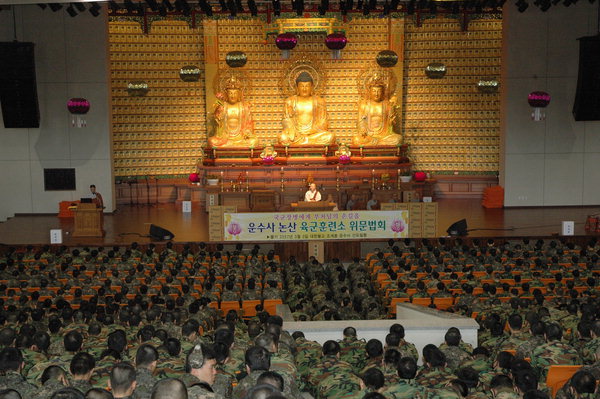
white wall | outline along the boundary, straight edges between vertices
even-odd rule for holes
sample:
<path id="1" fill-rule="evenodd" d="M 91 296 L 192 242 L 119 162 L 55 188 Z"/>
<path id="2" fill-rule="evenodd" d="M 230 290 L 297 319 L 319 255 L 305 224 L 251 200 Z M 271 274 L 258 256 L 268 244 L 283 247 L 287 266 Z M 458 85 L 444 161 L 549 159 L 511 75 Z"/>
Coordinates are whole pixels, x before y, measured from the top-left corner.
<path id="1" fill-rule="evenodd" d="M 585 0 L 567 8 L 560 4 L 543 13 L 529 0 L 530 7 L 523 13 L 518 12 L 513 2 L 507 2 L 504 9 L 503 100 L 504 172 L 501 176 L 501 183 L 505 188 L 505 206 L 600 205 L 600 122 L 576 122 L 571 114 L 577 85 L 579 46 L 577 38 L 597 34 L 598 3 L 591 5 Z M 546 121 L 534 122 L 530 118 L 531 110 L 527 102 L 527 95 L 534 90 L 547 91 L 551 96 L 551 102 L 546 111 Z"/>
<path id="2" fill-rule="evenodd" d="M 103 195 L 107 212 L 113 211 L 113 192 L 111 159 L 109 93 L 106 16 L 93 17 L 88 11 L 72 19 L 63 9 L 55 13 L 48 8 L 44 11 L 36 5 L 15 7 L 17 40 L 35 42 L 35 57 L 38 93 L 41 120 L 39 129 L 6 129 L 0 120 L 0 218 L 0 222 L 16 213 L 57 213 L 59 200 L 74 200 L 89 192 L 89 185 L 94 183 Z M 43 169 L 70 167 L 76 169 L 77 191 L 44 191 L 43 180 Z M 86 116 L 87 128 L 76 128 L 71 126 L 71 117 L 66 108 L 67 100 L 74 97 L 83 97 L 90 101 L 92 107 Z M 13 10 L 3 10 L 0 14 L 0 41 L 13 41 Z"/>

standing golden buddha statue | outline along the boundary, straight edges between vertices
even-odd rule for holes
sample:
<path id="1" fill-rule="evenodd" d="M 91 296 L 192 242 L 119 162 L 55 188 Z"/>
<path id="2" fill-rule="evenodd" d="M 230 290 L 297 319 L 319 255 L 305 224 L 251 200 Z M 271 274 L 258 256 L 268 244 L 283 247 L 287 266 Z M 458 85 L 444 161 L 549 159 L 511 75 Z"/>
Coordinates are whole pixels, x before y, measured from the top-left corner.
<path id="1" fill-rule="evenodd" d="M 233 75 L 226 82 L 224 90 L 220 96 L 214 107 L 215 134 L 209 138 L 209 143 L 211 147 L 220 148 L 252 148 L 256 146 L 258 139 L 254 136 L 253 123 L 250 104 L 243 100 L 242 82 Z"/>
<path id="2" fill-rule="evenodd" d="M 358 146 L 397 146 L 401 144 L 402 137 L 399 133 L 400 129 L 400 108 L 397 104 L 397 98 L 393 95 L 388 99 L 389 87 L 384 77 L 377 73 L 367 80 L 363 98 L 358 105 L 357 135 L 353 136 L 353 145 Z"/>
<path id="3" fill-rule="evenodd" d="M 296 85 L 296 94 L 286 99 L 284 110 L 284 116 L 282 121 L 283 129 L 280 139 L 280 143 L 285 146 L 300 145 L 332 145 L 335 141 L 335 135 L 328 131 L 328 122 L 326 106 L 325 100 L 313 93 L 313 78 L 308 72 L 304 71 L 297 76 L 295 81 Z"/>

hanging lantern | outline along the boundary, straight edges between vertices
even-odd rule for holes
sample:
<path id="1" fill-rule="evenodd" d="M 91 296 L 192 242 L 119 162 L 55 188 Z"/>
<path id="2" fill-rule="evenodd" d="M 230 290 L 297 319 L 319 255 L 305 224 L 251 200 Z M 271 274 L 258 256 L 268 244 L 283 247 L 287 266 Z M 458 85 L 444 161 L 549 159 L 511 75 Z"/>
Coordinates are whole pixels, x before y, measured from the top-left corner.
<path id="1" fill-rule="evenodd" d="M 231 51 L 226 54 L 226 62 L 229 67 L 234 68 L 239 68 L 245 66 L 247 62 L 247 57 L 245 53 L 241 51 Z"/>
<path id="2" fill-rule="evenodd" d="M 276 45 L 282 52 L 282 59 L 289 59 L 292 48 L 293 50 L 297 44 L 298 39 L 296 35 L 292 33 L 282 33 L 277 36 L 276 41 Z"/>
<path id="3" fill-rule="evenodd" d="M 90 107 L 90 104 L 88 100 L 84 98 L 71 98 L 67 103 L 67 107 L 70 113 L 72 114 L 81 115 L 85 114 L 89 111 Z"/>
<path id="4" fill-rule="evenodd" d="M 531 107 L 533 107 L 532 118 L 535 121 L 540 121 L 545 119 L 545 114 L 542 110 L 547 107 L 550 102 L 551 97 L 548 93 L 541 91 L 533 91 L 528 96 L 528 102 Z"/>
<path id="5" fill-rule="evenodd" d="M 444 77 L 447 71 L 446 67 L 444 64 L 435 62 L 437 63 L 429 63 L 425 69 L 425 73 L 429 79 L 440 79 Z"/>
<path id="6" fill-rule="evenodd" d="M 196 82 L 199 80 L 200 76 L 200 70 L 197 66 L 193 65 L 189 65 L 181 67 L 179 75 L 182 81 L 187 82 Z"/>
<path id="7" fill-rule="evenodd" d="M 498 92 L 499 88 L 499 83 L 497 79 L 493 78 L 483 78 L 478 81 L 477 86 L 478 91 L 482 93 L 489 94 L 493 94 Z"/>
<path id="8" fill-rule="evenodd" d="M 341 59 L 341 50 L 347 45 L 347 40 L 346 36 L 342 33 L 334 33 L 327 35 L 325 42 L 328 49 L 332 50 L 332 59 Z"/>
<path id="9" fill-rule="evenodd" d="M 384 68 L 389 68 L 394 67 L 397 63 L 399 58 L 398 57 L 397 53 L 391 50 L 383 50 L 378 53 L 376 57 L 376 61 L 378 65 Z"/>
<path id="10" fill-rule="evenodd" d="M 192 183 L 199 183 L 200 181 L 200 179 L 199 174 L 194 172 L 189 175 L 188 180 Z"/>
<path id="11" fill-rule="evenodd" d="M 416 182 L 423 182 L 427 179 L 427 175 L 425 172 L 419 171 L 414 173 L 413 177 Z"/>
<path id="12" fill-rule="evenodd" d="M 141 97 L 145 96 L 148 92 L 148 85 L 146 82 L 142 81 L 137 81 L 133 82 L 129 82 L 127 85 L 127 91 L 130 96 L 135 97 Z"/>
<path id="13" fill-rule="evenodd" d="M 87 126 L 86 120 L 81 117 L 81 115 L 86 115 L 90 108 L 90 104 L 88 100 L 84 98 L 71 98 L 67 103 L 67 108 L 72 115 L 72 126 L 81 128 Z"/>

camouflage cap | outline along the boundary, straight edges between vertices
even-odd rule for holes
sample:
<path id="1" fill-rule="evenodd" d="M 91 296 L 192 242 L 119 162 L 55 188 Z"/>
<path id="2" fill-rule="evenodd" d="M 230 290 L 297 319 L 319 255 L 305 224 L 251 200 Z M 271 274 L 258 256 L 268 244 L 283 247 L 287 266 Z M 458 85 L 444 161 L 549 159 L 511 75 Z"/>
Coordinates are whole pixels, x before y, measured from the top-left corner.
<path id="1" fill-rule="evenodd" d="M 189 366 L 190 367 L 194 369 L 198 369 L 202 367 L 204 363 L 204 356 L 201 345 L 199 344 L 194 347 L 190 353 L 189 353 L 187 362 Z"/>

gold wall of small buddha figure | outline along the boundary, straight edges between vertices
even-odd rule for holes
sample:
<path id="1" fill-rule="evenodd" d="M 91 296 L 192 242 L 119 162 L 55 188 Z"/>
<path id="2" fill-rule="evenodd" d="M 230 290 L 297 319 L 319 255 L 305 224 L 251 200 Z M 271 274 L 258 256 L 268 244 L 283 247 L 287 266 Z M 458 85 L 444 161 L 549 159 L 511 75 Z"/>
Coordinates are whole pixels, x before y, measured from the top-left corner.
<path id="1" fill-rule="evenodd" d="M 191 172 L 200 153 L 200 147 L 204 145 L 206 128 L 205 85 L 203 63 L 203 35 L 202 26 L 192 30 L 185 21 L 157 21 L 153 23 L 149 34 L 143 34 L 139 23 L 131 21 L 111 21 L 109 23 L 109 44 L 111 76 L 113 147 L 115 177 L 186 175 Z M 198 82 L 183 82 L 179 76 L 180 67 L 193 64 L 201 68 Z M 148 85 L 148 93 L 141 97 L 130 96 L 127 91 L 128 82 L 145 81 Z"/>
<path id="2" fill-rule="evenodd" d="M 396 92 L 402 105 L 403 134 L 416 170 L 445 173 L 495 173 L 498 169 L 499 147 L 499 94 L 482 94 L 477 91 L 477 80 L 487 77 L 500 77 L 501 21 L 490 18 L 471 21 L 467 32 L 463 32 L 457 19 L 439 17 L 425 20 L 419 28 L 409 16 L 393 27 L 388 19 L 355 17 L 342 26 L 349 41 L 340 60 L 333 60 L 324 43 L 325 33 L 298 33 L 298 44 L 292 52 L 292 58 L 307 54 L 320 61 L 327 75 L 327 86 L 322 95 L 327 103 L 330 129 L 340 141 L 349 143 L 356 130 L 358 93 L 356 80 L 361 70 L 374 63 L 375 55 L 395 42 L 398 49 L 397 38 L 403 36 L 404 51 L 399 54 L 402 68 L 397 68 L 399 85 Z M 113 20 L 109 22 L 110 55 L 112 86 L 113 144 L 115 172 L 116 177 L 139 176 L 183 176 L 194 170 L 201 146 L 206 148 L 207 122 L 214 104 L 206 104 L 205 97 L 211 99 L 212 81 L 206 81 L 204 73 L 204 42 L 202 22 L 194 30 L 184 21 L 169 20 L 152 22 L 149 34 L 144 35 L 138 22 Z M 281 122 L 286 95 L 279 86 L 286 64 L 274 43 L 275 35 L 266 35 L 261 19 L 239 18 L 215 20 L 218 44 L 218 69 L 226 69 L 225 56 L 230 51 L 245 51 L 248 61 L 242 70 L 253 84 L 246 100 L 251 103 L 255 131 L 260 147 L 277 140 L 281 132 Z M 446 64 L 447 74 L 443 79 L 433 80 L 426 77 L 424 70 L 431 61 Z M 179 68 L 189 64 L 197 65 L 201 72 L 198 82 L 183 82 L 179 77 Z M 128 82 L 142 80 L 148 83 L 149 91 L 145 97 L 130 97 L 126 89 Z"/>
<path id="3" fill-rule="evenodd" d="M 405 25 L 405 43 L 403 121 L 404 141 L 410 145 L 410 156 L 416 170 L 431 171 L 436 173 L 493 174 L 499 170 L 500 132 L 500 93 L 486 94 L 478 91 L 477 84 L 480 79 L 491 77 L 500 78 L 502 20 L 491 18 L 474 20 L 469 23 L 467 32 L 463 32 L 457 19 L 438 17 L 424 20 L 422 26 L 418 27 L 413 19 L 407 17 Z M 424 72 L 427 65 L 434 62 L 445 64 L 447 72 L 443 79 L 429 79 Z"/>

